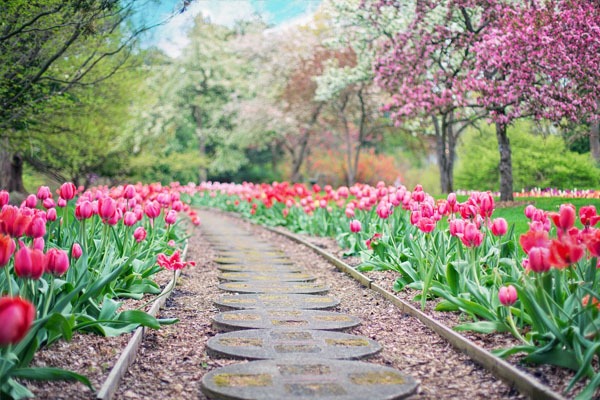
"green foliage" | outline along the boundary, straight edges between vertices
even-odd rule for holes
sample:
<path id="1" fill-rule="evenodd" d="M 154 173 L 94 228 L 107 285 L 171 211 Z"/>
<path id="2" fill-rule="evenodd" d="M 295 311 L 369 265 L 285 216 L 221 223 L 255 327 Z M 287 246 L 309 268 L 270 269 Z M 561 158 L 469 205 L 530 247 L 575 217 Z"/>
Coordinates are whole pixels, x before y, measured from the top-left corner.
<path id="1" fill-rule="evenodd" d="M 544 136 L 531 134 L 532 126 L 531 122 L 523 121 L 515 124 L 509 128 L 509 136 L 511 143 L 514 187 L 515 191 L 534 187 L 573 188 L 597 188 L 600 184 L 600 171 L 591 160 L 588 154 L 580 154 L 569 151 L 562 138 L 554 135 Z M 479 131 L 471 130 L 465 134 L 463 142 L 458 150 L 460 157 L 455 173 L 456 187 L 477 190 L 497 190 L 499 186 L 499 175 L 498 166 L 499 160 L 498 149 L 493 126 L 485 126 Z"/>

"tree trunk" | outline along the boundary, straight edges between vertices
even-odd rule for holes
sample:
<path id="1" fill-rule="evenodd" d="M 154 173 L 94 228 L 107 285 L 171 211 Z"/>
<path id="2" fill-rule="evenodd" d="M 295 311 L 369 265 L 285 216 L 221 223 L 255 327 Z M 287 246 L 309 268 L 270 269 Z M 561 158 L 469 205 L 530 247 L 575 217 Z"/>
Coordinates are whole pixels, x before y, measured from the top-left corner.
<path id="1" fill-rule="evenodd" d="M 201 110 L 199 106 L 192 106 L 192 111 L 196 125 L 196 134 L 198 141 L 198 145 L 199 155 L 202 160 L 202 164 L 199 168 L 198 174 L 199 182 L 201 183 L 206 181 L 208 177 L 208 172 L 206 166 L 206 138 L 202 129 L 202 114 Z"/>
<path id="2" fill-rule="evenodd" d="M 452 120 L 448 120 L 449 114 L 441 114 L 441 125 L 436 116 L 432 116 L 432 120 L 434 125 L 436 137 L 436 150 L 438 163 L 438 167 L 440 175 L 440 185 L 442 193 L 449 193 L 453 191 L 453 176 L 454 150 L 449 144 L 453 143 Z"/>
<path id="3" fill-rule="evenodd" d="M 292 183 L 302 182 L 302 176 L 300 172 L 301 167 L 304 161 L 307 149 L 309 136 L 309 131 L 305 130 L 302 135 L 298 148 L 297 152 L 293 148 L 291 152 L 292 156 L 292 170 L 290 179 Z"/>
<path id="4" fill-rule="evenodd" d="M 501 201 L 513 201 L 513 185 L 512 166 L 510 142 L 507 133 L 507 128 L 506 124 L 496 123 L 496 132 L 500 157 L 499 169 L 500 175 L 500 187 Z"/>
<path id="5" fill-rule="evenodd" d="M 10 192 L 18 192 L 24 194 L 25 190 L 22 177 L 23 173 L 23 156 L 19 153 L 13 153 L 8 150 L 8 138 L 5 137 L 2 149 L 0 149 L 0 189 Z"/>
<path id="6" fill-rule="evenodd" d="M 592 158 L 595 162 L 600 164 L 600 121 L 595 121 L 591 123 L 590 134 L 590 150 Z"/>

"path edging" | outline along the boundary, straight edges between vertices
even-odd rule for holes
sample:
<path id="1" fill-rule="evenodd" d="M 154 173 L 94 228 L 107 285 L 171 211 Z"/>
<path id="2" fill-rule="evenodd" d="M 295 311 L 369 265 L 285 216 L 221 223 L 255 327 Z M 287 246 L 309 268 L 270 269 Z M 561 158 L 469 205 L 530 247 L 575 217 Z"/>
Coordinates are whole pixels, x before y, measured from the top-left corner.
<path id="1" fill-rule="evenodd" d="M 498 357 L 447 327 L 439 323 L 411 305 L 375 283 L 369 278 L 333 255 L 292 233 L 282 229 L 259 225 L 270 231 L 282 235 L 310 248 L 333 264 L 341 271 L 346 273 L 366 287 L 381 295 L 403 311 L 417 318 L 425 325 L 451 344 L 455 348 L 468 356 L 495 376 L 516 388 L 520 393 L 528 396 L 533 399 L 548 400 L 566 400 L 563 396 L 553 390 L 506 361 Z"/>
<path id="2" fill-rule="evenodd" d="M 134 361 L 145 334 L 145 327 L 141 326 L 134 331 L 134 333 L 107 377 L 102 386 L 96 395 L 96 399 L 101 400 L 111 400 L 118 388 L 120 381 Z M 160 309 L 165 303 L 168 298 L 167 292 L 174 288 L 182 270 L 177 270 L 174 277 L 169 281 L 157 299 L 153 303 L 148 313 L 155 318 Z M 182 254 L 182 260 L 186 260 L 188 245 L 187 242 Z"/>

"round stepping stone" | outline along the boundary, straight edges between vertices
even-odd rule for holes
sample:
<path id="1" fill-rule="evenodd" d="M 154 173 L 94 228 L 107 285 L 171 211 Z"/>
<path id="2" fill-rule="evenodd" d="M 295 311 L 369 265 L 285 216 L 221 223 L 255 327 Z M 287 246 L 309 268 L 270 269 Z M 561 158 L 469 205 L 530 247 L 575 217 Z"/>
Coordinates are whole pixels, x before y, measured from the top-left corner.
<path id="1" fill-rule="evenodd" d="M 237 309 L 272 308 L 318 309 L 323 309 L 335 307 L 341 302 L 337 299 L 330 296 L 299 294 L 241 294 L 239 295 L 226 295 L 221 297 L 215 301 L 215 305 L 221 307 Z"/>
<path id="2" fill-rule="evenodd" d="M 225 291 L 241 293 L 283 293 L 306 294 L 322 294 L 328 292 L 329 287 L 318 283 L 310 282 L 226 282 L 218 285 L 218 288 Z"/>
<path id="3" fill-rule="evenodd" d="M 270 263 L 256 263 L 254 264 L 221 264 L 217 266 L 217 269 L 221 271 L 240 272 L 265 272 L 263 273 L 282 272 L 290 273 L 297 272 L 303 272 L 303 269 L 300 267 L 292 265 L 282 265 Z"/>
<path id="4" fill-rule="evenodd" d="M 341 330 L 357 326 L 361 323 L 358 318 L 348 315 L 334 312 L 310 310 L 278 309 L 252 309 L 250 310 L 240 310 L 223 312 L 213 317 L 213 325 L 218 329 L 229 331 L 241 329 L 281 329 L 285 328 L 306 329 Z"/>
<path id="5" fill-rule="evenodd" d="M 212 355 L 248 359 L 272 359 L 286 357 L 316 357 L 330 359 L 357 359 L 374 354 L 381 350 L 381 346 L 377 342 L 365 337 L 342 333 L 322 330 L 253 329 L 252 329 L 219 334 L 208 340 L 207 347 Z"/>
<path id="6" fill-rule="evenodd" d="M 394 400 L 403 399 L 416 392 L 418 384 L 412 377 L 403 374 L 392 368 L 363 362 L 319 359 L 282 359 L 255 361 L 218 368 L 205 375 L 202 380 L 201 391 L 212 399 L 253 399 L 270 400 L 293 399 L 363 400 Z"/>
<path id="7" fill-rule="evenodd" d="M 266 282 L 306 282 L 315 281 L 316 277 L 310 275 L 305 273 L 283 273 L 279 272 L 273 273 L 247 272 L 224 272 L 218 275 L 218 279 L 228 281 L 250 281 L 257 282 L 255 281 Z"/>
<path id="8" fill-rule="evenodd" d="M 238 256 L 218 257 L 213 260 L 218 264 L 256 264 L 260 263 L 265 264 L 275 263 L 281 265 L 290 265 L 294 263 L 288 258 L 284 257 L 261 257 L 259 256 L 255 257 L 243 256 Z"/>

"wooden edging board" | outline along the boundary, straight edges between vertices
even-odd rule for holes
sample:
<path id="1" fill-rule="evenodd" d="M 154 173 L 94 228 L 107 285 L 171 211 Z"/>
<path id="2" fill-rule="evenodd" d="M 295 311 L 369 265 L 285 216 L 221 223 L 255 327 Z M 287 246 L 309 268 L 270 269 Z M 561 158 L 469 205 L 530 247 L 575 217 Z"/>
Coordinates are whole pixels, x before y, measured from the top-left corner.
<path id="1" fill-rule="evenodd" d="M 119 358 L 111 370 L 107 378 L 96 395 L 96 399 L 101 400 L 111 400 L 119 386 L 120 381 L 128 369 L 134 362 L 145 333 L 145 327 L 139 326 L 135 331 Z M 168 297 L 167 292 L 174 288 L 181 271 L 177 270 L 174 277 L 169 281 L 157 299 L 153 303 L 148 313 L 155 317 L 160 309 L 165 303 Z M 185 260 L 188 248 L 187 243 L 182 253 L 182 259 Z"/>
<path id="2" fill-rule="evenodd" d="M 565 398 L 537 380 L 506 361 L 498 357 L 447 327 L 440 324 L 416 308 L 375 283 L 370 279 L 336 257 L 320 248 L 315 246 L 296 235 L 282 229 L 264 227 L 270 231 L 282 235 L 310 248 L 333 264 L 340 270 L 351 276 L 364 286 L 380 294 L 404 312 L 416 317 L 425 325 L 447 341 L 460 351 L 464 353 L 495 376 L 516 388 L 522 394 L 537 400 L 564 400 Z"/>

